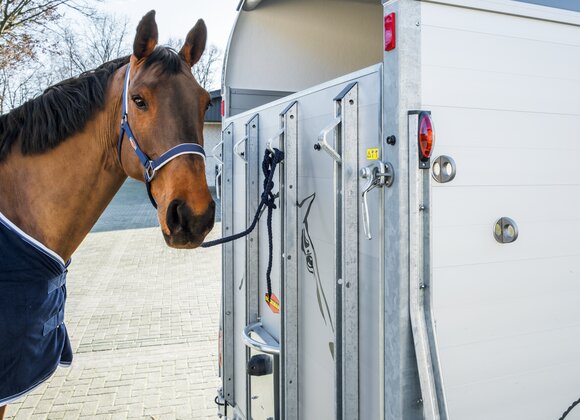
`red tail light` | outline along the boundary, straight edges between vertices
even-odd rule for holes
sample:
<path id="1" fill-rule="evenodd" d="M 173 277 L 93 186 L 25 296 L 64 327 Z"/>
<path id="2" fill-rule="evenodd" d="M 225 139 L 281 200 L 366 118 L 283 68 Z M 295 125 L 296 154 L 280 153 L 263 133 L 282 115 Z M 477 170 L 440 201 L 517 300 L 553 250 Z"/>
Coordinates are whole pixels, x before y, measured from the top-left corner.
<path id="1" fill-rule="evenodd" d="M 220 108 L 221 112 L 221 116 L 224 117 L 225 113 L 225 102 L 226 101 L 222 100 L 220 105 L 221 109 Z"/>
<path id="2" fill-rule="evenodd" d="M 434 137 L 433 126 L 430 114 L 426 112 L 422 112 L 419 116 L 419 129 L 418 133 L 419 151 L 419 155 L 420 160 L 424 161 L 428 161 L 431 155 L 433 147 Z"/>
<path id="3" fill-rule="evenodd" d="M 385 51 L 390 51 L 396 48 L 396 32 L 395 17 L 395 13 L 391 13 L 384 17 L 384 33 Z"/>

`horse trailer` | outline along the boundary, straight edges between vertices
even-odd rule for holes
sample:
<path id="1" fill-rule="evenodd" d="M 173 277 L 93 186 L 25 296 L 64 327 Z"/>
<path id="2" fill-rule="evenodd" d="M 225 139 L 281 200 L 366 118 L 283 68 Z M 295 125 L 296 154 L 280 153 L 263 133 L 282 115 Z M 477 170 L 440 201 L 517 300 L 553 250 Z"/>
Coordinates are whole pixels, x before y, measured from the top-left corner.
<path id="1" fill-rule="evenodd" d="M 224 61 L 222 145 L 216 153 L 221 159 L 222 236 L 247 230 L 262 199 L 262 156 L 280 149 L 285 155 L 273 178 L 276 209 L 244 238 L 223 245 L 223 273 L 219 361 L 222 386 L 217 397 L 221 418 L 255 420 L 453 419 L 472 420 L 580 418 L 580 408 L 567 410 L 580 396 L 580 184 L 574 162 L 580 150 L 580 5 L 574 1 L 548 0 L 242 0 Z"/>

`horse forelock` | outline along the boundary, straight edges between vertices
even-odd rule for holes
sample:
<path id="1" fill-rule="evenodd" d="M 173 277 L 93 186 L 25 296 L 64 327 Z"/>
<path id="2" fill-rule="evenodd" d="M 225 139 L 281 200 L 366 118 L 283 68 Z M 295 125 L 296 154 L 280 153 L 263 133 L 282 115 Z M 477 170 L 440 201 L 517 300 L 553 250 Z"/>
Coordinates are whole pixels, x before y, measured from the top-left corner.
<path id="1" fill-rule="evenodd" d="M 156 65 L 158 70 L 165 74 L 176 74 L 180 72 L 185 63 L 175 50 L 169 47 L 161 46 L 157 46 L 154 50 L 145 60 L 142 67 L 147 68 Z"/>
<path id="2" fill-rule="evenodd" d="M 67 79 L 47 88 L 41 95 L 28 101 L 6 114 L 0 116 L 0 161 L 4 160 L 9 154 L 16 142 L 20 139 L 22 154 L 27 155 L 44 153 L 54 148 L 71 136 L 83 129 L 94 113 L 103 108 L 107 86 L 114 72 L 129 62 L 129 55 L 106 63 L 91 71 L 86 72 L 75 78 Z"/>

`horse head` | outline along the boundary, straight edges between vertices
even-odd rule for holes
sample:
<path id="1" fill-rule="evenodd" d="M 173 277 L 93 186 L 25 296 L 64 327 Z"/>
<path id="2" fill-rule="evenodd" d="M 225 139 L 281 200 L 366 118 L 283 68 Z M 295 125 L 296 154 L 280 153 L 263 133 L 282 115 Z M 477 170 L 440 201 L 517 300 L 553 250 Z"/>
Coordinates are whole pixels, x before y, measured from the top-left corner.
<path id="1" fill-rule="evenodd" d="M 158 217 L 165 240 L 169 246 L 177 248 L 194 248 L 200 245 L 214 224 L 215 204 L 209 191 L 205 175 L 205 165 L 203 147 L 203 135 L 204 115 L 210 103 L 210 96 L 193 77 L 191 69 L 199 60 L 205 48 L 207 29 L 202 19 L 189 32 L 179 54 L 166 47 L 157 47 L 158 35 L 155 12 L 151 11 L 144 16 L 138 26 L 128 67 L 125 76 L 123 103 L 123 120 L 118 147 L 120 164 L 127 175 L 133 178 L 146 181 L 152 203 L 157 207 Z"/>

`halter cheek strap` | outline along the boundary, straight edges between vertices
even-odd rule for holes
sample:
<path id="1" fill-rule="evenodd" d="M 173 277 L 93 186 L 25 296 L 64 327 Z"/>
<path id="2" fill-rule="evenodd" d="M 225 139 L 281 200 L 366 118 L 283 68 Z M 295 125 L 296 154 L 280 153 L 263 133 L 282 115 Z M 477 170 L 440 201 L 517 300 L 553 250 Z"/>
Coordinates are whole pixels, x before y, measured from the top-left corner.
<path id="1" fill-rule="evenodd" d="M 126 69 L 122 101 L 122 113 L 120 133 L 117 146 L 119 162 L 121 162 L 121 156 L 122 144 L 125 133 L 126 134 L 131 146 L 138 158 L 144 168 L 144 180 L 146 184 L 149 198 L 153 206 L 157 209 L 157 205 L 151 193 L 150 184 L 156 173 L 160 169 L 172 160 L 182 155 L 189 154 L 199 155 L 205 159 L 205 151 L 201 145 L 193 143 L 182 143 L 175 146 L 164 153 L 158 158 L 154 160 L 150 159 L 148 155 L 142 151 L 130 127 L 128 120 L 128 90 L 130 75 L 130 62 Z"/>

